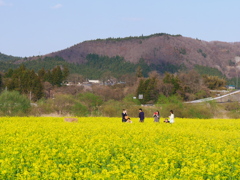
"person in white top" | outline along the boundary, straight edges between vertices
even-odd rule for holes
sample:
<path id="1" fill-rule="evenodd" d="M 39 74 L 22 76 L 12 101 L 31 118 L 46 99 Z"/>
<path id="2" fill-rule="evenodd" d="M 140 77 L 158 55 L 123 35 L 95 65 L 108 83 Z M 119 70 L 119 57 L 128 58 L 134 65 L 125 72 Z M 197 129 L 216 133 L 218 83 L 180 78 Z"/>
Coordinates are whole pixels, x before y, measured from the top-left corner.
<path id="1" fill-rule="evenodd" d="M 173 110 L 170 110 L 169 123 L 174 123 L 174 117 Z"/>
<path id="2" fill-rule="evenodd" d="M 170 110 L 170 113 L 169 120 L 167 119 L 164 120 L 165 123 L 174 123 L 174 117 L 173 110 Z"/>

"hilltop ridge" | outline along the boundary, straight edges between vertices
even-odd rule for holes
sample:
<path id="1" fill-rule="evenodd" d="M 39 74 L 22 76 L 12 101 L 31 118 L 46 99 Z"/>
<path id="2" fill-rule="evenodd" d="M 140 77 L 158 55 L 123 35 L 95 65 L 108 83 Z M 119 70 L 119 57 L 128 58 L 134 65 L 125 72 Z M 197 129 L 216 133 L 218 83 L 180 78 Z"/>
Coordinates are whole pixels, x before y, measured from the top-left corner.
<path id="1" fill-rule="evenodd" d="M 142 58 L 147 64 L 154 64 L 158 65 L 164 63 L 169 63 L 175 65 L 179 65 L 184 64 L 188 68 L 192 68 L 196 65 L 206 66 L 216 68 L 226 75 L 228 77 L 235 77 L 237 71 L 235 70 L 240 68 L 240 42 L 231 43 L 216 41 L 209 42 L 197 39 L 190 38 L 179 35 L 171 35 L 163 33 L 153 34 L 154 35 L 136 37 L 116 38 L 99 39 L 95 40 L 85 41 L 65 49 L 45 55 L 51 57 L 58 56 L 63 58 L 68 62 L 81 64 L 86 62 L 86 56 L 89 54 L 98 54 L 98 55 L 111 57 L 118 56 L 123 57 L 127 62 L 136 63 Z"/>

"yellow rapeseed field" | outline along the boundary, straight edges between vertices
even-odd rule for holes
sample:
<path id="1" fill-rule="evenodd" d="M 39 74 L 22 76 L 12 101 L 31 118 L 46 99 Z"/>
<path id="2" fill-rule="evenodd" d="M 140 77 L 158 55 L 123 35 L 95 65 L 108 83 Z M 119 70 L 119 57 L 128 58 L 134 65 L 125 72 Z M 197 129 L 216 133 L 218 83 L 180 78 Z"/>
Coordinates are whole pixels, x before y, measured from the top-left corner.
<path id="1" fill-rule="evenodd" d="M 232 119 L 211 119 L 207 120 L 187 119 L 180 119 L 176 118 L 174 124 L 154 123 L 152 118 L 147 118 L 144 123 L 140 123 L 133 118 L 133 123 L 122 123 L 120 118 L 93 117 L 83 118 L 78 118 L 78 123 L 74 123 L 64 122 L 64 118 L 44 117 L 2 117 L 0 120 L 0 179 L 27 179 L 31 180 L 38 179 L 92 179 L 161 179 L 182 179 L 186 180 L 217 179 L 240 179 L 240 120 Z"/>

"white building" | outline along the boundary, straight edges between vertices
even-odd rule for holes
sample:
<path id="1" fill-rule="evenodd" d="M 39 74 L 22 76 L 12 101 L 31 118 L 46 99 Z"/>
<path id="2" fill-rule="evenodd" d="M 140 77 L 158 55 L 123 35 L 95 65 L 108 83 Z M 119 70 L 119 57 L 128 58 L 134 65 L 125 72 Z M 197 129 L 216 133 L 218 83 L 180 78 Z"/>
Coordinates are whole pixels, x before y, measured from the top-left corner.
<path id="1" fill-rule="evenodd" d="M 88 80 L 89 83 L 96 84 L 100 84 L 100 81 L 98 80 Z"/>
<path id="2" fill-rule="evenodd" d="M 235 89 L 235 86 L 231 85 L 230 85 L 226 88 L 230 90 L 231 90 Z"/>

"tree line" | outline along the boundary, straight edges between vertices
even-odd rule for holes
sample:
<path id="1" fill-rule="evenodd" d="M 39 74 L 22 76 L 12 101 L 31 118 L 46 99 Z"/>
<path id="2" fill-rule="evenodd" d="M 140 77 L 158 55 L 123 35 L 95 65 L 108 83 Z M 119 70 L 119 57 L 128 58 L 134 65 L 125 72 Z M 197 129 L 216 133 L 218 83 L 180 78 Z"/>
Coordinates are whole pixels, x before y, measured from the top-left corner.
<path id="1" fill-rule="evenodd" d="M 161 100 L 159 100 L 160 95 L 167 97 L 171 96 L 176 95 L 183 100 L 186 101 L 198 99 L 205 98 L 210 96 L 210 90 L 217 89 L 226 89 L 226 81 L 224 78 L 220 78 L 216 76 L 212 76 L 204 75 L 202 76 L 194 70 L 190 70 L 192 71 L 177 73 L 178 74 L 165 73 L 162 77 L 156 72 L 150 73 L 148 78 L 140 78 L 138 87 L 136 93 L 136 97 L 142 97 L 139 101 L 143 104 L 150 104 L 161 103 Z"/>
<path id="2" fill-rule="evenodd" d="M 24 58 L 22 63 L 18 64 L 2 61 L 0 61 L 0 71 L 6 72 L 10 69 L 14 69 L 19 68 L 20 65 L 24 65 L 26 68 L 34 70 L 36 72 L 42 68 L 46 70 L 52 69 L 57 66 L 67 66 L 69 70 L 70 74 L 79 74 L 89 79 L 103 79 L 107 76 L 111 76 L 115 78 L 118 78 L 126 74 L 135 74 L 137 67 L 141 67 L 144 77 L 147 77 L 149 72 L 156 70 L 161 74 L 167 72 L 174 73 L 186 68 L 182 65 L 175 65 L 168 63 L 163 62 L 157 65 L 153 64 L 147 64 L 143 58 L 139 59 L 139 62 L 135 63 L 128 62 L 122 57 L 118 56 L 110 57 L 106 56 L 102 56 L 95 54 L 88 54 L 86 57 L 86 62 L 82 64 L 69 63 L 62 58 L 57 56 L 55 57 L 45 57 L 43 58 L 39 57 L 35 57 L 35 60 L 29 60 L 26 58 Z"/>
<path id="3" fill-rule="evenodd" d="M 136 81 L 139 82 L 138 87 L 135 93 L 137 97 L 141 93 L 144 98 L 140 100 L 142 104 L 149 103 L 157 103 L 159 94 L 161 94 L 168 97 L 176 94 L 184 100 L 192 100 L 207 97 L 209 96 L 209 89 L 216 89 L 223 88 L 226 84 L 226 80 L 217 76 L 201 75 L 196 71 L 193 70 L 188 72 L 183 71 L 179 73 L 168 73 L 162 74 L 157 71 L 153 71 L 147 74 L 151 69 L 145 63 L 143 59 L 140 60 L 138 64 L 135 65 L 129 62 L 125 62 L 124 59 L 118 56 L 111 58 L 94 54 L 89 54 L 87 57 L 88 62 L 84 65 L 91 68 L 88 73 L 100 73 L 103 81 L 114 77 L 118 77 L 118 80 L 125 81 L 126 85 L 134 85 Z M 59 87 L 63 85 L 61 84 L 69 78 L 70 71 L 66 64 L 55 67 L 47 70 L 43 67 L 36 72 L 27 68 L 22 64 L 21 66 L 15 69 L 10 69 L 2 76 L 0 76 L 0 87 L 18 91 L 22 94 L 28 95 L 31 100 L 36 101 L 44 97 L 50 97 L 50 91 L 53 86 Z M 62 58 L 57 57 L 58 62 L 65 62 Z M 45 87 L 47 81 L 52 87 Z M 115 72 L 108 72 L 110 68 Z M 44 94 L 44 91 L 48 91 L 48 95 Z M 83 68 L 85 72 L 89 68 Z M 202 68 L 199 65 L 198 70 Z M 32 60 L 29 64 L 33 64 Z M 76 76 L 72 76 L 76 80 Z M 137 81 L 135 78 L 141 79 Z"/>
<path id="4" fill-rule="evenodd" d="M 69 74 L 69 71 L 67 67 L 63 67 L 57 66 L 51 70 L 47 70 L 47 71 L 43 68 L 38 71 L 37 73 L 33 70 L 28 69 L 23 65 L 22 64 L 19 68 L 12 70 L 14 69 L 9 69 L 1 78 L 0 83 L 1 87 L 6 89 L 10 91 L 14 90 L 20 92 L 20 93 L 28 96 L 32 101 L 36 101 L 44 97 L 44 88 L 43 83 L 45 82 L 49 82 L 52 86 L 56 86 L 60 87 Z"/>
<path id="5" fill-rule="evenodd" d="M 92 85 L 89 90 L 84 89 L 83 86 L 66 86 L 61 83 L 65 80 L 69 73 L 68 69 L 61 66 L 57 66 L 51 70 L 41 69 L 37 72 L 30 70 L 23 66 L 21 66 L 14 70 L 9 69 L 6 73 L 0 76 L 0 84 L 3 89 L 7 89 L 0 94 L 0 115 L 31 115 L 38 116 L 43 114 L 56 113 L 60 115 L 89 116 L 118 116 L 119 109 L 126 108 L 132 117 L 136 112 L 136 105 L 146 104 L 150 103 L 155 104 L 155 107 L 163 107 L 161 111 L 162 115 L 168 115 L 170 108 L 175 109 L 177 117 L 187 117 L 208 118 L 213 116 L 207 107 L 185 105 L 182 101 L 192 100 L 211 96 L 210 95 L 209 89 L 219 89 L 224 88 L 226 81 L 215 76 L 203 76 L 195 71 L 175 73 L 166 73 L 162 75 L 154 71 L 150 73 L 147 78 L 143 76 L 140 66 L 133 77 L 126 75 L 126 84 L 116 84 L 112 86 L 104 85 Z M 152 108 L 145 109 L 147 116 L 151 116 Z M 228 109 L 238 110 L 239 106 L 233 107 L 229 106 Z M 34 102 L 37 106 L 30 106 L 30 102 Z M 139 93 L 143 95 L 143 99 L 138 98 Z"/>
<path id="6" fill-rule="evenodd" d="M 142 58 L 135 64 L 127 61 L 122 57 L 118 56 L 112 57 L 105 56 L 101 56 L 96 54 L 88 54 L 86 57 L 86 62 L 82 64 L 69 63 L 62 58 L 57 56 L 53 57 L 35 57 L 34 56 L 35 60 L 28 60 L 28 58 L 22 58 L 22 63 L 18 64 L 12 61 L 20 58 L 8 56 L 2 54 L 0 57 L 0 72 L 6 72 L 10 69 L 16 69 L 23 65 L 27 68 L 35 71 L 36 72 L 43 68 L 47 71 L 52 69 L 57 66 L 64 66 L 68 67 L 70 74 L 78 74 L 82 76 L 86 79 L 99 79 L 103 80 L 107 78 L 112 77 L 119 79 L 123 76 L 128 75 L 134 75 L 140 66 L 144 78 L 149 76 L 147 75 L 152 71 L 157 71 L 158 73 L 163 75 L 166 71 L 173 74 L 183 71 L 189 71 L 183 64 L 179 65 L 169 63 L 163 61 L 159 61 L 159 64 L 149 64 Z M 218 69 L 199 65 L 195 65 L 194 68 L 199 74 L 204 75 L 217 76 L 223 78 L 227 80 L 227 84 L 235 85 L 236 78 L 231 79 L 227 79 Z"/>

